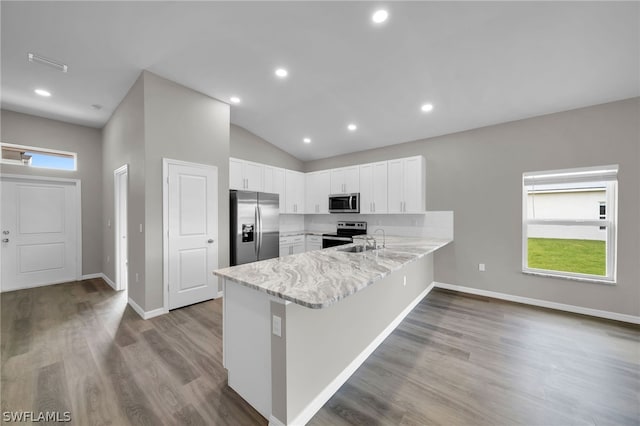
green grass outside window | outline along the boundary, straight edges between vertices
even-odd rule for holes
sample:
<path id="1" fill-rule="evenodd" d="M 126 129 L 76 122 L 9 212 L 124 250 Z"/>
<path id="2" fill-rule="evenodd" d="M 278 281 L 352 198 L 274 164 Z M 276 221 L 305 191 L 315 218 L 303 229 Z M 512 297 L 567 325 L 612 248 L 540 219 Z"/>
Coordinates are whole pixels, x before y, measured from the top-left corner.
<path id="1" fill-rule="evenodd" d="M 538 269 L 606 276 L 606 242 L 593 240 L 557 239 L 545 238 L 528 238 L 528 267 Z"/>

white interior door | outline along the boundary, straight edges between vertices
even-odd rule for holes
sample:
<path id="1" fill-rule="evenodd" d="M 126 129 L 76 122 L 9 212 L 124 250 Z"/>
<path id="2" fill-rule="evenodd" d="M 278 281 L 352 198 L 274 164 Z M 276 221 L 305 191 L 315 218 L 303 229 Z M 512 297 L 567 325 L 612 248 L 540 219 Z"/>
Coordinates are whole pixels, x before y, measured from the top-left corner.
<path id="1" fill-rule="evenodd" d="M 1 290 L 6 291 L 71 281 L 79 279 L 78 258 L 80 248 L 78 242 L 79 221 L 78 208 L 80 201 L 75 181 L 53 181 L 25 178 L 3 178 L 1 183 L 2 213 L 1 218 L 2 244 L 2 276 Z"/>
<path id="2" fill-rule="evenodd" d="M 169 310 L 215 298 L 218 291 L 218 281 L 212 272 L 218 267 L 218 184 L 217 167 L 174 162 L 166 159 L 167 165 L 164 170 L 168 175 L 167 201 L 166 205 L 168 216 L 168 262 Z"/>
<path id="3" fill-rule="evenodd" d="M 114 177 L 115 183 L 114 187 L 115 209 L 115 222 L 116 268 L 116 289 L 125 291 L 128 287 L 128 194 L 128 166 L 126 165 L 114 171 Z"/>

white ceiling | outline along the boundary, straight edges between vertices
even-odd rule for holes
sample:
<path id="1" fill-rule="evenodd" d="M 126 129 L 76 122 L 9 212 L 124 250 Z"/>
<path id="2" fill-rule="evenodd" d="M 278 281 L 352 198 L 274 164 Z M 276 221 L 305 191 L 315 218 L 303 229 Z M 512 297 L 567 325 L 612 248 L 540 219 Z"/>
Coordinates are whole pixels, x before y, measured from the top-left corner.
<path id="1" fill-rule="evenodd" d="M 390 20 L 376 27 L 370 18 L 381 2 L 36 2 L 1 2 L 1 86 L 2 108 L 102 128 L 143 68 L 226 102 L 232 94 L 241 97 L 243 103 L 232 106 L 232 122 L 260 136 L 302 160 L 317 159 L 640 95 L 639 3 L 581 2 L 386 2 Z M 26 61 L 28 51 L 68 64 L 67 75 Z M 54 96 L 45 100 L 32 92 L 37 86 L 50 90 Z M 288 68 L 290 76 L 282 81 L 273 75 L 277 66 Z M 426 114 L 419 109 L 424 102 L 432 102 L 435 110 Z M 350 121 L 359 125 L 355 133 L 345 129 Z M 303 136 L 312 138 L 312 144 L 302 144 Z M 100 111 L 91 108 L 92 103 L 104 106 Z"/>

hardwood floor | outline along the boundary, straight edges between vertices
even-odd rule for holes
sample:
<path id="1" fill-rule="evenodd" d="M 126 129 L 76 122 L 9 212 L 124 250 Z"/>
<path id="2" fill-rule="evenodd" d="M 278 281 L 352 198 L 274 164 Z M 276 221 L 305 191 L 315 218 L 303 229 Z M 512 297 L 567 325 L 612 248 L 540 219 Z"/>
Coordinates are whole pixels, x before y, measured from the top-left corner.
<path id="1" fill-rule="evenodd" d="M 405 320 L 313 418 L 309 425 L 507 425 L 640 424 L 640 327 L 439 290 L 434 290 Z M 268 422 L 226 386 L 226 373 L 221 363 L 221 300 L 196 304 L 144 322 L 126 303 L 126 295 L 114 291 L 100 279 L 5 293 L 1 295 L 1 411 L 69 411 L 74 425 L 264 425 Z"/>

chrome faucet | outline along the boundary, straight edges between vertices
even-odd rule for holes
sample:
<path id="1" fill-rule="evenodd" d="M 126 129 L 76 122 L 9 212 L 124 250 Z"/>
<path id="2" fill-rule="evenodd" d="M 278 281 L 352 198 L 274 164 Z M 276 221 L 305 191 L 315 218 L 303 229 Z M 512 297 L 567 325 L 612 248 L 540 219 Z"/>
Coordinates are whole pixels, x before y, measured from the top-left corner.
<path id="1" fill-rule="evenodd" d="M 366 251 L 367 247 L 371 247 L 375 250 L 377 247 L 377 243 L 374 237 L 369 235 L 366 235 L 363 239 L 363 240 L 365 248 Z M 373 245 L 370 244 L 371 240 L 373 241 Z"/>
<path id="2" fill-rule="evenodd" d="M 386 248 L 386 234 L 384 230 L 385 229 L 379 228 L 375 230 L 374 233 L 375 235 L 378 231 L 382 231 L 383 237 L 383 241 L 382 248 Z M 375 248 L 377 249 L 378 247 L 376 246 Z M 375 239 L 374 240 L 375 242 Z"/>

